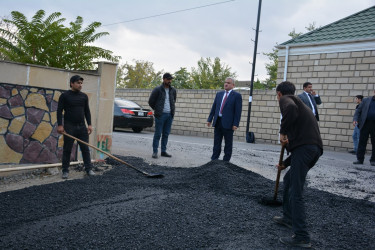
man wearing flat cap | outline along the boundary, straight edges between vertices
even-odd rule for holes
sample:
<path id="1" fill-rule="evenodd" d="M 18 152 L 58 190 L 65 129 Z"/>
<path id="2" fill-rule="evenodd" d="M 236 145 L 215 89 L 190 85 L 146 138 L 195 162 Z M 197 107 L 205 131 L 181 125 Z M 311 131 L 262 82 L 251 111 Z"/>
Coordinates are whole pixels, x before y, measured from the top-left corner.
<path id="1" fill-rule="evenodd" d="M 70 89 L 62 94 L 61 95 L 58 102 L 57 115 L 57 119 L 58 125 L 57 132 L 61 134 L 65 132 L 83 141 L 88 142 L 89 140 L 89 135 L 92 131 L 91 119 L 91 115 L 88 102 L 88 97 L 85 93 L 81 92 L 83 81 L 84 79 L 78 75 L 73 75 L 70 80 Z M 75 140 L 67 136 L 64 136 L 64 140 L 62 162 L 62 178 L 67 179 L 69 175 L 69 169 L 71 152 L 74 141 Z M 96 175 L 92 170 L 89 147 L 82 143 L 78 142 L 81 150 L 84 163 L 85 170 L 88 176 Z M 85 118 L 88 126 L 86 128 Z M 64 117 L 63 113 L 64 110 Z"/>
<path id="2" fill-rule="evenodd" d="M 163 83 L 159 86 L 154 88 L 149 98 L 148 102 L 150 107 L 154 110 L 155 124 L 155 130 L 153 140 L 153 151 L 152 158 L 158 158 L 158 152 L 160 137 L 161 139 L 161 156 L 166 157 L 172 157 L 166 150 L 167 150 L 168 137 L 170 133 L 174 115 L 175 113 L 176 89 L 171 86 L 171 84 L 173 77 L 170 73 L 165 73 L 163 76 Z"/>

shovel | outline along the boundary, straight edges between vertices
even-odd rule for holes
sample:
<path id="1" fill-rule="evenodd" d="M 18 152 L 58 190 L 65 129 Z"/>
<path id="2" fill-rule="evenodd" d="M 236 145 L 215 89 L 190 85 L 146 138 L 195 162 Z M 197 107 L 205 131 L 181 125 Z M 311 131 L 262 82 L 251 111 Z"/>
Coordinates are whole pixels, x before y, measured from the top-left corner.
<path id="1" fill-rule="evenodd" d="M 165 177 L 161 174 L 154 174 L 148 173 L 139 169 L 124 161 L 98 148 L 83 141 L 65 132 L 62 133 L 62 134 L 71 138 L 79 142 L 97 150 L 105 154 L 111 158 L 116 160 L 129 167 L 130 167 L 146 176 L 146 177 L 151 178 L 161 178 Z"/>
<path id="2" fill-rule="evenodd" d="M 261 204 L 271 206 L 281 206 L 282 204 L 282 202 L 277 200 L 277 196 L 278 192 L 280 178 L 281 170 L 278 168 L 277 176 L 275 185 L 275 189 L 273 199 L 268 199 L 263 197 L 259 202 Z M 279 163 L 280 167 L 282 165 L 285 148 L 285 145 L 282 145 L 282 146 L 279 159 Z"/>

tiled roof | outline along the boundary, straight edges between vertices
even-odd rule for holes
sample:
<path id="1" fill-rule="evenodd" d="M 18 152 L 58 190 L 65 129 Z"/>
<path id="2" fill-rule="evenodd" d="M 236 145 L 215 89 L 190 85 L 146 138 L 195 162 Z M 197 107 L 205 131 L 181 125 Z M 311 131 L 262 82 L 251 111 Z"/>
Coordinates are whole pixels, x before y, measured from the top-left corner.
<path id="1" fill-rule="evenodd" d="M 375 5 L 369 8 L 327 25 L 310 32 L 302 35 L 294 39 L 292 39 L 281 44 L 282 45 L 310 44 L 319 43 L 339 41 L 347 41 L 367 39 L 371 38 L 375 38 Z"/>

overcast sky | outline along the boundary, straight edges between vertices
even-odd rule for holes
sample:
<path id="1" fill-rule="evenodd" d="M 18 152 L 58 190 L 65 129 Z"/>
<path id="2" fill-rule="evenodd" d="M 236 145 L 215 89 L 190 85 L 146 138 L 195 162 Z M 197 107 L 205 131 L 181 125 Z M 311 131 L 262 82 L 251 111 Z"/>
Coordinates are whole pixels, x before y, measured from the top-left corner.
<path id="1" fill-rule="evenodd" d="M 162 70 L 173 73 L 181 67 L 185 67 L 190 71 L 192 67 L 196 67 L 200 58 L 217 57 L 237 73 L 237 80 L 251 80 L 251 63 L 253 59 L 255 32 L 259 0 L 105 0 L 0 0 L 1 5 L 0 12 L 0 17 L 9 16 L 12 10 L 20 11 L 30 19 L 38 9 L 44 9 L 48 15 L 54 12 L 61 12 L 63 17 L 69 21 L 74 21 L 77 16 L 82 16 L 86 25 L 98 20 L 103 25 L 98 31 L 106 31 L 111 34 L 101 39 L 95 44 L 114 52 L 114 54 L 122 57 L 121 63 L 130 62 L 135 59 L 153 62 L 155 70 Z M 263 81 L 267 76 L 264 64 L 270 61 L 262 54 L 271 52 L 273 47 L 290 39 L 288 33 L 294 29 L 298 32 L 306 32 L 305 27 L 314 22 L 318 26 L 324 26 L 374 5 L 374 0 L 262 0 L 260 27 L 256 68 L 255 76 Z"/>

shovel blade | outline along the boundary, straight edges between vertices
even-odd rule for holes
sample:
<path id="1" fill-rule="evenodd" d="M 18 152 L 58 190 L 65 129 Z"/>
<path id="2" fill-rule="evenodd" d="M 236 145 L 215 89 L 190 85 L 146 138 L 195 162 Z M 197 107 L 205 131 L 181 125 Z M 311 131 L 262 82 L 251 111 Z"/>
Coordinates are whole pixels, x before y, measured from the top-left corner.
<path id="1" fill-rule="evenodd" d="M 266 198 L 263 197 L 263 198 L 258 201 L 258 203 L 264 205 L 274 207 L 281 206 L 282 204 L 282 202 L 278 200 Z"/>
<path id="2" fill-rule="evenodd" d="M 148 173 L 147 176 L 149 178 L 162 178 L 165 176 L 162 174 L 152 174 Z"/>

